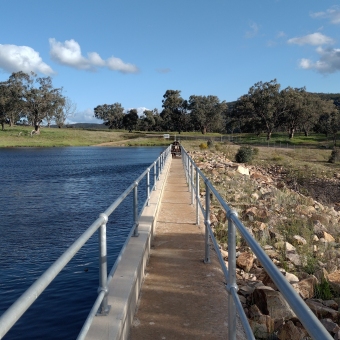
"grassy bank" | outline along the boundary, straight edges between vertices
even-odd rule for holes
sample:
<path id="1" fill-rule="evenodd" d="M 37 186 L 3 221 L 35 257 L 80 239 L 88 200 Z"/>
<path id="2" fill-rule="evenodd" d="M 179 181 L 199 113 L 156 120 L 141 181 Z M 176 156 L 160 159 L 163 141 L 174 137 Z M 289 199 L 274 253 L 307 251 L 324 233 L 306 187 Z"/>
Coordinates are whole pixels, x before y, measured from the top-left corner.
<path id="1" fill-rule="evenodd" d="M 278 178 L 292 189 L 301 193 L 306 196 L 310 196 L 324 204 L 340 204 L 340 193 L 339 189 L 340 179 L 340 163 L 331 163 L 328 161 L 331 155 L 331 150 L 308 147 L 292 149 L 265 147 L 257 147 L 257 155 L 247 164 L 264 170 L 268 175 Z M 213 146 L 203 151 L 208 155 L 218 158 L 218 155 L 222 155 L 232 161 L 235 161 L 235 156 L 240 146 L 229 142 L 219 143 L 214 142 Z M 193 141 L 183 141 L 182 143 L 187 150 L 196 151 L 202 151 L 199 146 L 199 142 Z"/>
<path id="2" fill-rule="evenodd" d="M 113 132 L 105 130 L 94 131 L 90 131 L 74 129 L 66 129 L 42 128 L 40 135 L 35 135 L 31 136 L 32 127 L 22 127 L 16 126 L 14 127 L 7 127 L 4 131 L 0 131 L 0 147 L 45 147 L 68 146 L 84 146 L 97 144 L 109 141 L 116 141 L 122 139 L 121 133 Z"/>
<path id="3" fill-rule="evenodd" d="M 204 136 L 200 133 L 187 133 L 183 134 L 170 133 L 170 139 L 163 139 L 163 132 L 135 132 L 129 133 L 123 130 L 94 129 L 68 128 L 59 129 L 55 128 L 41 128 L 41 134 L 31 136 L 32 127 L 17 126 L 11 127 L 6 126 L 5 130 L 0 132 L 0 147 L 52 147 L 75 146 L 91 146 L 95 145 L 112 146 L 153 146 L 168 145 L 176 138 L 181 140 L 188 138 L 220 138 L 221 134 L 214 133 L 208 134 Z"/>
<path id="4" fill-rule="evenodd" d="M 41 134 L 31 136 L 32 127 L 17 126 L 13 127 L 6 126 L 5 130 L 0 132 L 0 147 L 49 147 L 72 146 L 110 145 L 139 146 L 150 146 L 167 145 L 172 142 L 175 138 L 184 143 L 193 143 L 198 146 L 201 142 L 206 142 L 210 137 L 214 140 L 216 144 L 248 144 L 265 147 L 269 147 L 273 150 L 266 149 L 266 153 L 272 155 L 278 148 L 282 149 L 280 153 L 293 149 L 297 151 L 300 148 L 316 148 L 325 149 L 328 155 L 327 149 L 331 149 L 333 144 L 331 140 L 320 134 L 313 134 L 307 137 L 297 134 L 294 139 L 289 140 L 285 134 L 274 134 L 269 143 L 265 140 L 265 137 L 259 137 L 252 134 L 223 135 L 218 133 L 210 133 L 203 135 L 199 132 L 184 132 L 180 134 L 173 132 L 169 133 L 171 139 L 164 139 L 162 135 L 166 132 L 137 132 L 129 133 L 123 130 L 93 129 L 69 128 L 58 129 L 56 128 L 41 128 Z M 269 157 L 275 161 L 275 155 Z M 301 153 L 306 156 L 308 153 L 302 151 Z M 264 158 L 269 159 L 265 154 Z M 320 159 L 324 160 L 323 155 Z"/>
<path id="5" fill-rule="evenodd" d="M 251 162 L 252 165 L 268 168 L 274 166 L 281 166 L 292 174 L 295 173 L 295 176 L 301 177 L 305 176 L 310 178 L 317 177 L 325 177 L 332 178 L 335 172 L 340 172 L 340 165 L 328 162 L 332 149 L 318 148 L 315 145 L 309 144 L 309 138 L 306 138 L 301 148 L 287 148 L 282 145 L 280 148 L 278 143 L 275 147 L 271 146 L 254 147 L 258 148 L 258 153 Z M 212 147 L 206 150 L 209 152 L 218 153 L 220 152 L 233 161 L 235 161 L 235 156 L 241 144 L 239 145 L 227 141 L 225 142 L 214 142 Z M 182 142 L 183 146 L 189 150 L 200 150 L 200 141 L 190 141 L 183 140 Z"/>
<path id="6" fill-rule="evenodd" d="M 240 134 L 228 135 L 228 140 L 234 142 L 238 144 L 249 144 L 261 146 L 266 146 L 288 148 L 295 148 L 307 146 L 313 147 L 326 148 L 333 148 L 333 138 L 324 134 L 320 134 L 312 133 L 308 136 L 305 136 L 304 133 L 296 133 L 292 139 L 289 139 L 287 133 L 273 133 L 270 140 L 267 141 L 265 134 L 260 135 L 252 134 L 249 133 L 245 134 Z M 339 140 L 339 138 L 336 139 Z"/>
<path id="7" fill-rule="evenodd" d="M 101 130 L 90 130 L 70 128 L 61 129 L 53 128 L 42 128 L 40 135 L 35 135 L 31 136 L 32 127 L 14 126 L 16 127 L 6 127 L 5 131 L 0 131 L 0 147 L 53 147 L 76 146 L 110 145 L 140 146 L 167 145 L 170 143 L 159 136 L 149 138 L 145 138 L 145 133 L 128 133 L 127 131 Z"/>

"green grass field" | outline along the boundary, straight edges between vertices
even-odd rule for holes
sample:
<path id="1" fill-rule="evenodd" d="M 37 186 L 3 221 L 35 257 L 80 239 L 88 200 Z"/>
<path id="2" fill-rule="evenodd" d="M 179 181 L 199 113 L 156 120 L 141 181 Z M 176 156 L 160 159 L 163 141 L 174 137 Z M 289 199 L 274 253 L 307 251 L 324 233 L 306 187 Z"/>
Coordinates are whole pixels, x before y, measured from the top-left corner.
<path id="1" fill-rule="evenodd" d="M 328 148 L 333 148 L 333 140 L 331 136 L 328 137 L 323 134 L 319 134 L 313 133 L 306 137 L 303 133 L 296 133 L 292 139 L 289 139 L 287 133 L 273 133 L 271 139 L 267 141 L 265 134 L 258 136 L 254 134 L 235 134 L 228 137 L 239 144 L 248 144 L 261 145 L 265 146 L 268 145 L 272 146 L 274 145 L 278 146 L 291 148 L 301 146 L 310 146 Z"/>
<path id="2" fill-rule="evenodd" d="M 236 144 L 247 144 L 286 149 L 309 147 L 310 148 L 331 149 L 333 146 L 333 141 L 322 134 L 312 134 L 306 138 L 303 134 L 298 134 L 290 141 L 285 133 L 274 133 L 269 143 L 266 139 L 264 135 L 259 137 L 253 134 L 235 134 L 224 135 L 217 133 L 210 133 L 203 135 L 199 132 L 183 132 L 179 134 L 175 132 L 170 132 L 170 139 L 163 139 L 164 132 L 135 132 L 129 133 L 124 130 L 90 129 L 65 128 L 61 129 L 42 127 L 40 135 L 30 135 L 32 127 L 17 126 L 11 127 L 6 126 L 5 130 L 0 132 L 0 147 L 47 147 L 70 146 L 88 146 L 104 144 L 135 146 L 144 146 L 167 145 L 175 139 L 183 141 L 190 140 L 196 140 L 207 141 L 208 138 L 212 138 L 217 142 L 233 142 Z"/>
<path id="3" fill-rule="evenodd" d="M 90 130 L 70 128 L 61 129 L 53 128 L 41 128 L 40 135 L 35 135 L 31 136 L 32 127 L 14 126 L 16 127 L 6 127 L 5 131 L 0 131 L 0 147 L 51 147 L 74 146 L 88 146 L 99 145 L 103 143 L 116 143 L 118 144 L 127 141 L 134 142 L 137 146 L 139 137 L 144 137 L 144 134 L 134 133 L 129 133 L 126 131 L 104 130 Z M 142 145 L 143 141 L 139 141 Z"/>
<path id="4" fill-rule="evenodd" d="M 169 145 L 175 138 L 179 139 L 184 138 L 199 138 L 203 135 L 200 133 L 189 133 L 181 134 L 170 132 L 170 139 L 163 139 L 164 132 L 135 132 L 129 133 L 124 130 L 92 129 L 62 128 L 64 129 L 42 127 L 39 135 L 35 135 L 31 136 L 32 127 L 18 126 L 10 127 L 6 126 L 5 130 L 0 132 L 0 147 L 51 147 L 74 146 L 89 146 L 105 144 L 105 145 L 146 146 L 150 146 Z M 211 137 L 218 137 L 222 134 L 211 133 L 204 136 L 204 138 Z"/>

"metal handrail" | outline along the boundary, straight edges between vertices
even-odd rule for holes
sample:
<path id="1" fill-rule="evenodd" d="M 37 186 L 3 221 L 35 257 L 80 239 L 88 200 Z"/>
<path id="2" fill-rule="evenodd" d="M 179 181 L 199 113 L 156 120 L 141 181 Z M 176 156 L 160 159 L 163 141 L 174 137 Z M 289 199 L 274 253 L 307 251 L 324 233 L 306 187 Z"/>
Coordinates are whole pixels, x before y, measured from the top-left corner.
<path id="1" fill-rule="evenodd" d="M 71 246 L 41 275 L 0 317 L 0 340 L 5 335 L 40 295 L 95 232 L 99 228 L 99 281 L 98 296 L 79 334 L 77 339 L 84 339 L 95 315 L 107 315 L 109 308 L 107 301 L 108 290 L 108 286 L 121 259 L 124 251 L 131 236 L 138 236 L 138 228 L 140 213 L 138 216 L 138 202 L 137 189 L 139 184 L 146 175 L 147 180 L 146 187 L 146 199 L 141 211 L 149 204 L 150 192 L 156 189 L 156 182 L 163 170 L 166 161 L 170 153 L 170 145 L 131 185 L 105 210 Z M 108 276 L 107 275 L 106 233 L 106 225 L 108 218 L 132 191 L 134 192 L 133 204 L 134 224 Z M 153 186 L 151 189 L 149 177 L 152 166 L 154 171 L 154 181 Z"/>
<path id="2" fill-rule="evenodd" d="M 196 202 L 196 223 L 199 224 L 199 211 L 200 209 L 204 217 L 205 231 L 205 263 L 210 263 L 209 242 L 209 237 L 215 249 L 227 283 L 226 288 L 229 296 L 228 305 L 228 340 L 236 340 L 236 310 L 238 313 L 248 339 L 255 339 L 247 318 L 241 304 L 237 293 L 238 289 L 236 281 L 236 228 L 245 240 L 277 287 L 310 335 L 314 339 L 333 339 L 329 333 L 311 310 L 305 303 L 301 297 L 296 293 L 292 286 L 274 264 L 238 218 L 236 212 L 231 209 L 211 183 L 196 165 L 185 149 L 181 145 L 183 163 L 190 191 Z M 228 221 L 228 268 L 227 268 L 210 225 L 210 192 L 214 195 L 225 211 Z M 205 206 L 200 202 L 199 183 L 200 177 L 205 184 Z"/>

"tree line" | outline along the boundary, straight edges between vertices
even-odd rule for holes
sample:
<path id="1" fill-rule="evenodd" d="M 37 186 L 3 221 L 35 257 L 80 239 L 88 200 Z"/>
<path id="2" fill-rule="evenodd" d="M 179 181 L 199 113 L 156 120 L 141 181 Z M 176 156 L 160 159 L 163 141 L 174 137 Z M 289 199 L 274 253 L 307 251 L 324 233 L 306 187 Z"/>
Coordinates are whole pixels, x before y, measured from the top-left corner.
<path id="1" fill-rule="evenodd" d="M 281 90 L 280 84 L 275 79 L 268 82 L 259 82 L 250 87 L 248 93 L 240 97 L 237 101 L 229 103 L 222 101 L 216 96 L 191 95 L 188 99 L 182 98 L 180 90 L 167 90 L 163 96 L 161 112 L 157 109 L 145 110 L 140 117 L 135 109 L 125 110 L 120 103 L 98 105 L 94 110 L 94 116 L 102 121 L 111 129 L 121 129 L 147 131 L 171 131 L 180 133 L 184 131 L 201 131 L 203 135 L 208 132 L 249 132 L 258 134 L 265 133 L 268 140 L 274 131 L 287 132 L 289 138 L 293 138 L 296 132 L 304 132 L 306 136 L 312 131 L 332 136 L 335 142 L 337 134 L 340 129 L 340 94 L 309 93 L 305 87 L 301 88 L 288 87 Z M 75 112 L 76 106 L 69 98 L 63 95 L 63 88 L 54 88 L 51 77 L 39 77 L 34 73 L 15 72 L 11 74 L 8 80 L 0 82 L 0 123 L 3 130 L 6 123 L 12 126 L 20 121 L 33 126 L 35 133 L 39 133 L 40 126 L 44 122 L 49 126 L 53 121 L 59 128 L 64 125 L 67 117 Z"/>
<path id="2" fill-rule="evenodd" d="M 296 132 L 303 132 L 307 136 L 312 131 L 332 135 L 335 141 L 337 133 L 340 129 L 340 94 L 308 93 L 305 87 L 301 88 L 288 87 L 282 90 L 280 84 L 275 79 L 268 82 L 259 82 L 250 87 L 248 93 L 242 96 L 235 102 L 227 103 L 212 95 L 205 96 L 191 95 L 188 100 L 181 98 L 181 90 L 167 90 L 163 96 L 161 113 L 157 109 L 151 110 L 145 110 L 139 118 L 136 109 L 132 109 L 125 113 L 124 108 L 118 103 L 111 105 L 99 105 L 94 109 L 95 117 L 101 119 L 111 128 L 124 128 L 129 130 L 154 131 L 175 131 L 179 133 L 183 131 L 201 131 L 203 135 L 207 132 L 247 132 L 259 134 L 264 133 L 269 141 L 273 132 L 287 132 L 289 138 L 293 138 Z"/>
<path id="3" fill-rule="evenodd" d="M 11 74 L 8 80 L 0 82 L 0 122 L 3 131 L 5 123 L 12 126 L 20 122 L 34 126 L 33 133 L 39 133 L 42 122 L 45 121 L 49 127 L 53 120 L 61 128 L 65 123 L 66 118 L 74 113 L 76 109 L 76 105 L 67 97 L 62 94 L 63 88 L 54 88 L 51 77 L 39 77 L 33 72 L 29 74 L 20 71 Z"/>
<path id="4" fill-rule="evenodd" d="M 259 82 L 255 84 L 249 89 L 248 93 L 240 97 L 232 106 L 229 112 L 227 127 L 232 130 L 236 129 L 243 132 L 250 132 L 258 134 L 265 132 L 268 140 L 274 131 L 287 131 L 289 138 L 293 138 L 295 132 L 302 131 L 307 137 L 311 131 L 327 134 L 331 134 L 335 141 L 337 132 L 340 130 L 340 95 L 311 93 L 307 92 L 305 87 L 301 88 L 294 88 L 290 87 L 280 90 L 280 85 L 275 79 L 269 82 Z"/>
<path id="5" fill-rule="evenodd" d="M 198 96 L 194 95 L 190 96 L 188 100 L 182 99 L 180 90 L 167 90 L 163 96 L 161 113 L 157 109 L 144 111 L 141 117 L 138 117 L 137 110 L 132 108 L 126 114 L 124 109 L 120 103 L 100 105 L 94 108 L 95 117 L 104 121 L 104 124 L 112 128 L 124 128 L 131 131 L 136 129 L 142 131 L 176 131 L 180 133 L 184 131 L 200 131 L 204 134 L 209 131 L 214 131 L 223 132 L 225 129 L 225 118 L 227 114 L 228 107 L 225 101 L 220 101 L 217 96 L 210 95 L 208 96 Z"/>

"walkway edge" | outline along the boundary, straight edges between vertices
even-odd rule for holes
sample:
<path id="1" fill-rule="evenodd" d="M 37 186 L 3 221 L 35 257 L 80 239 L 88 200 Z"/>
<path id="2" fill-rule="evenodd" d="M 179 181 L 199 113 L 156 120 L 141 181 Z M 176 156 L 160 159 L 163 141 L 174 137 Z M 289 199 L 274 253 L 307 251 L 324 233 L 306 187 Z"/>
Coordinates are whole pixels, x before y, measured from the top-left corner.
<path id="1" fill-rule="evenodd" d="M 149 258 L 150 248 L 161 200 L 171 164 L 171 157 L 168 157 L 159 180 L 156 184 L 156 190 L 151 192 L 149 206 L 145 207 L 141 215 L 139 227 L 139 236 L 131 238 L 123 254 L 120 262 L 109 286 L 108 302 L 111 308 L 108 316 L 98 316 L 94 319 L 85 340 L 104 340 L 111 339 L 115 340 L 128 339 L 129 332 L 133 319 L 145 273 L 145 269 Z"/>

